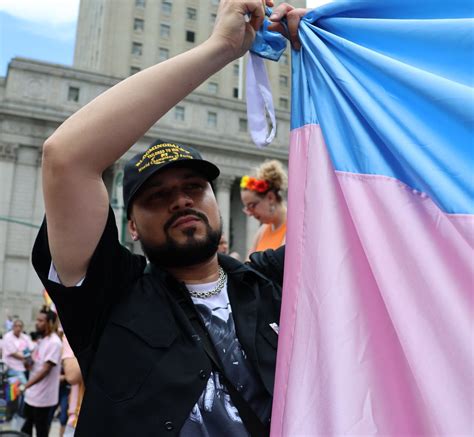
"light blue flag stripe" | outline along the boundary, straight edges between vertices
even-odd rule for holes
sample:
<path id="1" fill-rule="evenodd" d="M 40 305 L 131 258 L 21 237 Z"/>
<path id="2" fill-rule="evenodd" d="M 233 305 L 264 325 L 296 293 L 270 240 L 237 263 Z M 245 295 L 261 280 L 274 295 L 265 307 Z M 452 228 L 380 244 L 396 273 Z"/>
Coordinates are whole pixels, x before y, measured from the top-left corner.
<path id="1" fill-rule="evenodd" d="M 455 1 L 448 3 L 432 0 L 419 2 L 392 1 L 336 2 L 315 10 L 306 16 L 300 27 L 303 50 L 293 53 L 292 129 L 311 123 L 321 124 L 330 155 L 336 170 L 358 173 L 384 175 L 396 178 L 413 188 L 426 193 L 447 213 L 473 213 L 474 135 L 474 95 L 472 86 L 474 67 L 474 52 L 473 9 L 471 1 Z"/>

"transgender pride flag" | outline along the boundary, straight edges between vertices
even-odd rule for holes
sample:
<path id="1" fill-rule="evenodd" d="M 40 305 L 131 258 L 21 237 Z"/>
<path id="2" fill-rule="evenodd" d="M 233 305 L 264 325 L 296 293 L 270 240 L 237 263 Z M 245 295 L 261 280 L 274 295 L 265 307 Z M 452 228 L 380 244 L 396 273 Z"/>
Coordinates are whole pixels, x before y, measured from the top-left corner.
<path id="1" fill-rule="evenodd" d="M 471 1 L 372 0 L 336 2 L 310 12 L 300 25 L 301 51 L 293 53 L 292 123 L 289 171 L 290 175 L 289 210 L 284 290 L 271 436 L 470 436 L 474 435 L 473 332 L 473 214 L 473 62 L 473 5 Z"/>

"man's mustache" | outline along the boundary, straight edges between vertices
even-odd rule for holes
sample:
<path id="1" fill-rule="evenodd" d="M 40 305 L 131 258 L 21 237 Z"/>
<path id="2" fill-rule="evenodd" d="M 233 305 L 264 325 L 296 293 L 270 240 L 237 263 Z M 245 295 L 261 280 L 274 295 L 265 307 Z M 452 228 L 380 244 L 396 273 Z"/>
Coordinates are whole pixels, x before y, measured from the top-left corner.
<path id="1" fill-rule="evenodd" d="M 191 215 L 195 216 L 202 220 L 205 224 L 209 226 L 209 221 L 206 215 L 203 213 L 199 211 L 189 208 L 186 209 L 178 211 L 171 216 L 166 222 L 164 226 L 164 231 L 167 232 L 168 230 L 173 224 L 176 220 L 184 216 Z"/>

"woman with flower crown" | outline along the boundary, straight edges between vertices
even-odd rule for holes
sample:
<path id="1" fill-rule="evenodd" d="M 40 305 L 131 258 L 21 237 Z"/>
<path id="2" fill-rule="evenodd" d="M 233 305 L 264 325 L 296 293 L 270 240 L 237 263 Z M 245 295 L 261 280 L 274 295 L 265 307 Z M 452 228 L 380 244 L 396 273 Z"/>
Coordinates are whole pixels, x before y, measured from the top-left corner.
<path id="1" fill-rule="evenodd" d="M 244 213 L 255 218 L 262 224 L 257 233 L 249 253 L 270 249 L 276 249 L 285 243 L 286 225 L 286 215 L 287 211 L 284 196 L 287 186 L 287 175 L 281 163 L 277 160 L 265 161 L 257 170 L 255 178 L 247 175 L 242 177 L 240 187 Z"/>

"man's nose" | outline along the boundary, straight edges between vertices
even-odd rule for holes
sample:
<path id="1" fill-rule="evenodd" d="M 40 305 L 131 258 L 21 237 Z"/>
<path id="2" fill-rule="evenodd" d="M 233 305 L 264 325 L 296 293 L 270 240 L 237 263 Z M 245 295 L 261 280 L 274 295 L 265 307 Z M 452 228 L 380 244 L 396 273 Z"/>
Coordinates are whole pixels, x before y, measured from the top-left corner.
<path id="1" fill-rule="evenodd" d="M 176 190 L 173 194 L 171 201 L 170 208 L 170 210 L 175 211 L 180 209 L 187 208 L 191 207 L 193 204 L 193 199 L 185 192 L 180 190 Z"/>

